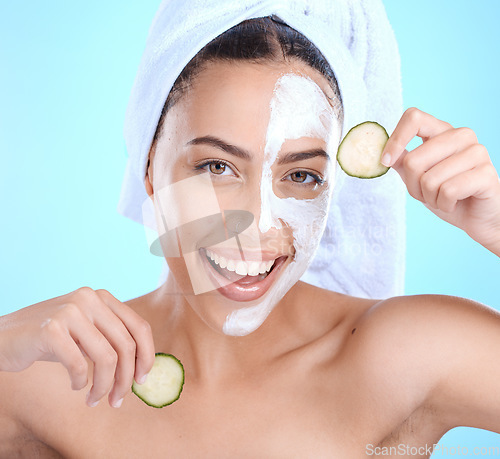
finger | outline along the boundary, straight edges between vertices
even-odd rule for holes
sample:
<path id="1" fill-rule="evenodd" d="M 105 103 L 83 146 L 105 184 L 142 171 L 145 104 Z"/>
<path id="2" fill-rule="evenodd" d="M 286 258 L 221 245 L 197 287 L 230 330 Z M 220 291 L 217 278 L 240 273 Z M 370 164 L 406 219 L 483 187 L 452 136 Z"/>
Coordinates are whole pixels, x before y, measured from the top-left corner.
<path id="1" fill-rule="evenodd" d="M 66 369 L 69 375 L 71 382 L 71 386 L 73 390 L 81 390 L 88 384 L 88 365 L 78 346 L 70 335 L 68 329 L 61 321 L 53 319 L 47 322 L 43 326 L 44 341 L 51 344 L 48 345 L 49 352 L 56 358 L 54 360 L 59 361 Z"/>
<path id="2" fill-rule="evenodd" d="M 465 148 L 476 143 L 477 140 L 473 131 L 467 128 L 460 128 L 446 131 L 428 140 L 420 146 L 409 152 L 405 151 L 405 153 L 399 157 L 393 167 L 401 176 L 405 183 L 410 194 L 415 198 L 424 202 L 424 198 L 421 188 L 421 179 L 425 173 L 440 162 L 449 157 L 456 154 Z"/>
<path id="3" fill-rule="evenodd" d="M 87 396 L 87 404 L 94 407 L 102 397 L 108 393 L 113 384 L 118 357 L 114 349 L 105 337 L 78 307 L 76 310 L 69 321 L 68 328 L 71 336 L 87 355 L 94 365 L 93 380 L 93 384 Z"/>
<path id="4" fill-rule="evenodd" d="M 117 361 L 113 387 L 109 393 L 108 397 L 110 405 L 114 407 L 120 407 L 124 397 L 129 391 L 134 378 L 136 363 L 136 342 L 120 318 L 115 315 L 104 302 L 100 310 L 95 312 L 94 324 L 110 344 L 116 353 L 117 357 Z"/>
<path id="5" fill-rule="evenodd" d="M 392 166 L 395 170 L 403 169 L 421 172 L 426 171 L 444 159 L 470 146 L 477 144 L 477 139 L 475 134 L 470 128 L 458 128 L 445 131 L 429 139 L 424 143 L 410 152 L 405 151 Z M 485 148 L 486 155 L 487 157 L 487 152 Z"/>
<path id="6" fill-rule="evenodd" d="M 108 392 L 104 383 L 99 382 L 99 379 L 105 381 L 110 372 L 114 370 L 111 382 L 113 387 L 108 395 L 109 403 L 115 407 L 119 407 L 125 394 L 131 386 L 135 369 L 135 342 L 121 320 L 115 315 L 101 298 L 97 291 L 87 287 L 83 287 L 75 291 L 73 297 L 81 307 L 78 311 L 88 319 L 90 328 L 86 332 L 92 332 L 92 328 L 97 329 L 100 334 L 95 334 L 95 338 L 99 340 L 103 337 L 106 341 L 105 351 L 112 360 L 117 359 L 112 368 L 101 366 L 99 361 L 94 360 L 95 354 L 91 355 L 87 351 L 90 343 L 80 343 L 79 346 L 82 354 L 87 356 L 94 361 L 94 385 L 88 395 L 87 403 L 92 406 L 103 396 L 103 391 Z"/>
<path id="7" fill-rule="evenodd" d="M 478 165 L 487 162 L 489 159 L 487 151 L 485 147 L 479 144 L 475 144 L 456 154 L 443 160 L 425 172 L 420 179 L 420 188 L 423 196 L 423 200 L 433 208 L 437 209 L 437 197 L 441 184 L 462 173 L 472 169 Z"/>
<path id="8" fill-rule="evenodd" d="M 113 386 L 108 396 L 109 402 L 114 407 L 120 407 L 125 395 L 129 392 L 135 375 L 138 382 L 142 382 L 154 363 L 154 347 L 150 325 L 125 304 L 120 302 L 108 290 L 100 289 L 95 291 L 91 289 L 82 289 L 80 301 L 84 301 L 93 307 L 87 309 L 87 313 L 96 326 L 112 346 L 118 358 Z"/>
<path id="9" fill-rule="evenodd" d="M 436 118 L 431 115 L 412 107 L 405 111 L 392 134 L 389 138 L 385 146 L 381 156 L 381 161 L 384 165 L 389 166 L 393 165 L 404 152 L 406 147 L 411 140 L 416 136 L 425 140 L 453 128 L 450 124 Z"/>
<path id="10" fill-rule="evenodd" d="M 442 184 L 439 190 L 437 198 L 437 208 L 445 212 L 449 213 L 454 211 L 458 202 L 471 197 L 482 198 L 489 197 L 484 194 L 488 194 L 491 188 L 490 181 L 485 177 L 492 177 L 491 170 L 492 167 L 488 164 L 481 164 L 468 171 L 453 177 Z"/>
<path id="11" fill-rule="evenodd" d="M 101 298 L 107 305 L 121 320 L 133 338 L 136 346 L 135 379 L 138 383 L 142 382 L 153 366 L 155 357 L 155 348 L 150 324 L 128 306 L 118 300 L 109 292 L 105 290 L 96 290 Z"/>

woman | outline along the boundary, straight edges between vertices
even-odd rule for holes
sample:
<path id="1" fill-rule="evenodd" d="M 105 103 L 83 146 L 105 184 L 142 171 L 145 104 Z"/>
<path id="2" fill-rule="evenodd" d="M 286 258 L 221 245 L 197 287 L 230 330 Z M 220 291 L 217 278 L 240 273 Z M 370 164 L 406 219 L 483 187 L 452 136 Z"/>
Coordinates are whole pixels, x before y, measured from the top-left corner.
<path id="1" fill-rule="evenodd" d="M 202 56 L 201 63 L 187 79 L 180 79 L 167 105 L 150 149 L 145 188 L 157 211 L 161 221 L 160 234 L 169 236 L 169 227 L 179 228 L 173 241 L 167 236 L 160 240 L 172 274 L 163 286 L 149 294 L 121 304 L 108 291 L 85 288 L 30 307 L 3 318 L 0 344 L 2 393 L 13 394 L 2 406 L 4 456 L 35 447 L 47 455 L 120 457 L 143 455 L 201 456 L 362 457 L 368 452 L 367 446 L 432 445 L 451 427 L 464 424 L 499 431 L 495 391 L 498 375 L 489 364 L 499 339 L 498 314 L 464 299 L 437 296 L 397 297 L 383 301 L 362 299 L 320 289 L 297 281 L 313 253 L 307 243 L 317 244 L 334 181 L 331 151 L 339 141 L 343 109 L 328 69 L 318 69 L 294 54 L 279 56 L 300 38 L 273 18 L 249 23 L 232 30 L 237 36 L 262 35 L 263 29 L 274 53 L 253 60 Z M 414 108 L 404 113 L 382 155 L 400 174 L 412 195 L 426 203 L 434 212 L 462 229 L 499 256 L 500 193 L 498 178 L 485 151 L 470 130 L 457 129 Z M 182 359 L 188 377 L 180 400 L 167 409 L 155 411 L 131 396 L 121 405 L 134 377 L 139 383 L 151 367 L 154 349 L 170 351 Z M 187 198 L 178 184 L 185 184 L 206 208 L 214 195 L 223 216 L 223 227 L 237 235 L 242 247 L 234 255 L 236 237 L 202 243 L 219 229 L 217 221 L 187 228 Z M 66 372 L 35 360 L 59 360 L 68 370 L 74 389 L 88 388 L 87 405 L 94 406 L 106 393 L 114 410 L 102 403 L 92 411 L 85 407 L 83 392 L 69 392 Z M 220 258 L 236 259 L 242 252 L 248 275 L 225 272 Z M 231 280 L 216 290 L 198 280 L 211 273 Z M 308 96 L 291 104 L 304 119 L 288 115 L 289 88 Z M 403 148 L 416 133 L 424 139 L 424 146 L 408 155 Z M 269 274 L 249 275 L 253 262 L 273 262 Z M 255 302 L 255 314 L 240 318 L 241 303 Z M 302 128 L 311 123 L 300 135 L 289 134 L 288 127 Z M 235 42 L 225 36 L 216 41 L 217 46 Z M 165 197 L 171 203 L 166 212 L 160 201 Z M 307 43 L 309 56 L 315 49 Z"/>

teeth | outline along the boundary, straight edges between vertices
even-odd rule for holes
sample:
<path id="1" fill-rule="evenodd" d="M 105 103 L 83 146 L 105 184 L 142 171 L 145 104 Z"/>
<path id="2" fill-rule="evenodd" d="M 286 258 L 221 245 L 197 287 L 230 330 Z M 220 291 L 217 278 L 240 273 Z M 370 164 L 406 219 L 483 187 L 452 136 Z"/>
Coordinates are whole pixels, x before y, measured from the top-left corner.
<path id="1" fill-rule="evenodd" d="M 253 276 L 257 276 L 259 273 L 260 263 L 255 261 L 251 262 L 250 262 L 248 266 L 248 275 Z"/>
<path id="2" fill-rule="evenodd" d="M 222 268 L 226 268 L 227 266 L 227 261 L 224 257 L 220 256 L 219 259 L 220 260 L 216 263 Z"/>
<path id="3" fill-rule="evenodd" d="M 238 261 L 235 271 L 238 275 L 242 275 L 246 276 L 248 273 L 247 265 L 246 263 L 242 261 Z"/>
<path id="4" fill-rule="evenodd" d="M 260 262 L 256 261 L 247 262 L 240 260 L 235 260 L 227 259 L 207 249 L 206 250 L 207 256 L 215 263 L 221 267 L 240 275 L 245 276 L 247 275 L 252 276 L 256 276 L 259 274 L 263 274 L 270 271 L 275 261 L 275 260 L 264 261 Z"/>
<path id="5" fill-rule="evenodd" d="M 261 262 L 259 268 L 259 273 L 262 274 L 265 272 L 269 272 L 274 263 L 275 260 L 271 260 L 267 262 Z"/>

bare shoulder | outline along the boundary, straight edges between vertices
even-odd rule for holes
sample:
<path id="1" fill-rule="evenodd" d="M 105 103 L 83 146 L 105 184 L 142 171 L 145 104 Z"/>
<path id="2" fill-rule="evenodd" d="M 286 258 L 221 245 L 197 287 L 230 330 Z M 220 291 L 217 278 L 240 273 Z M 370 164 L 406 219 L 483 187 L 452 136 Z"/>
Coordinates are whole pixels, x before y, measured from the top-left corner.
<path id="1" fill-rule="evenodd" d="M 0 443 L 4 448 L 9 444 L 26 435 L 27 432 L 22 423 L 23 411 L 27 405 L 28 399 L 24 404 L 22 398 L 26 390 L 29 382 L 26 377 L 27 372 L 0 372 Z"/>
<path id="2" fill-rule="evenodd" d="M 337 326 L 341 323 L 346 324 L 352 323 L 358 319 L 381 300 L 360 298 L 314 286 L 303 282 L 298 282 L 299 289 L 294 290 L 297 305 L 302 311 L 306 309 L 310 321 L 313 317 L 322 323 Z M 310 310 L 303 305 L 307 305 L 314 310 L 314 315 L 311 317 Z"/>
<path id="3" fill-rule="evenodd" d="M 127 300 L 122 302 L 139 313 L 144 311 L 147 307 L 146 305 L 151 302 L 155 294 L 155 290 L 146 294 L 133 298 Z"/>
<path id="4" fill-rule="evenodd" d="M 358 356 L 358 369 L 375 383 L 382 384 L 396 395 L 404 389 L 412 406 L 429 407 L 439 414 L 440 421 L 447 429 L 461 424 L 490 429 L 498 429 L 498 425 L 491 421 L 493 397 L 484 394 L 497 394 L 499 387 L 500 367 L 497 363 L 500 352 L 500 313 L 493 308 L 471 300 L 457 297 L 440 295 L 417 295 L 396 297 L 378 302 L 368 309 L 357 321 L 352 339 L 350 352 Z M 495 411 L 497 419 L 500 404 Z"/>
<path id="5" fill-rule="evenodd" d="M 376 302 L 363 313 L 356 322 L 355 335 L 358 343 L 371 349 L 370 356 L 375 357 L 393 359 L 400 355 L 402 359 L 411 359 L 412 362 L 419 361 L 428 365 L 441 365 L 441 360 L 450 358 L 457 350 L 457 344 L 464 341 L 464 335 L 479 335 L 500 319 L 500 313 L 492 308 L 474 301 L 458 297 L 442 295 L 415 295 L 395 297 Z"/>
<path id="6" fill-rule="evenodd" d="M 23 371 L 17 372 L 0 372 L 0 394 L 9 394 L 0 402 L 0 457 L 68 457 L 68 452 L 77 450 L 85 445 L 89 437 L 89 418 L 95 426 L 98 419 L 96 412 L 86 406 L 85 397 L 92 383 L 91 372 L 89 368 L 89 382 L 84 389 L 77 391 L 72 390 L 69 376 L 64 366 L 57 362 L 38 361 Z M 2 430 L 6 424 L 9 429 Z"/>
<path id="7" fill-rule="evenodd" d="M 462 340 L 465 332 L 469 333 L 478 327 L 487 326 L 500 318 L 500 313 L 491 307 L 465 298 L 442 295 L 415 295 L 396 297 L 379 301 L 372 305 L 359 319 L 357 332 L 361 339 L 369 339 L 375 335 L 381 346 L 407 343 L 412 346 L 421 341 L 424 348 L 433 345 L 451 343 L 457 339 Z"/>
<path id="8" fill-rule="evenodd" d="M 372 370 L 380 374 L 380 369 L 399 371 L 408 371 L 410 366 L 420 372 L 420 365 L 428 365 L 433 361 L 439 366 L 439 360 L 448 358 L 447 351 L 452 352 L 457 349 L 452 343 L 461 339 L 466 327 L 470 326 L 472 317 L 476 321 L 487 321 L 489 317 L 500 315 L 493 309 L 479 303 L 459 297 L 440 295 L 419 295 L 394 297 L 382 300 L 358 298 L 308 286 L 307 296 L 322 307 L 315 306 L 315 310 L 321 318 L 321 322 L 329 325 L 332 329 L 341 327 L 348 336 L 345 351 L 351 359 L 363 356 L 360 363 L 367 371 Z"/>
<path id="9" fill-rule="evenodd" d="M 48 446 L 52 437 L 59 435 L 62 430 L 61 425 L 71 425 L 77 421 L 70 419 L 76 412 L 66 409 L 70 406 L 85 406 L 85 391 L 72 391 L 70 381 L 65 369 L 61 364 L 53 362 L 35 362 L 32 366 L 20 372 L 0 372 L 0 392 L 1 396 L 0 411 L 0 457 L 60 457 L 53 449 Z M 6 451 L 12 451 L 12 455 L 2 455 Z M 59 429 L 54 428 L 59 425 Z"/>
<path id="10" fill-rule="evenodd" d="M 168 304 L 161 297 L 159 288 L 139 296 L 122 302 L 132 309 L 138 314 L 152 324 L 159 320 L 161 320 L 168 316 L 171 312 L 170 308 L 167 307 Z M 166 317 L 159 317 L 164 316 Z"/>

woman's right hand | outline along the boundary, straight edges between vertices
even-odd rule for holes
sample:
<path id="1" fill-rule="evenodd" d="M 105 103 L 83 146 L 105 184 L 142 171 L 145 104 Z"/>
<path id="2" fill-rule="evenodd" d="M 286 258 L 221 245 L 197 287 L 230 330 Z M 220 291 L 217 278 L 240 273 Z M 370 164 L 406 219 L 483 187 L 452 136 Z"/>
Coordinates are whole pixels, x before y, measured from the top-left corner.
<path id="1" fill-rule="evenodd" d="M 119 301 L 105 289 L 94 290 L 88 287 L 82 287 L 70 293 L 26 307 L 0 318 L 0 371 L 20 371 L 28 367 L 36 361 L 59 361 L 66 367 L 70 377 L 72 390 L 80 390 L 88 384 L 88 365 L 86 355 L 93 363 L 93 384 L 87 396 L 87 404 L 94 407 L 104 395 L 108 394 L 110 406 L 119 407 L 125 395 L 129 392 L 134 379 L 139 383 L 143 382 L 154 362 L 155 351 L 150 325 L 127 305 Z"/>

